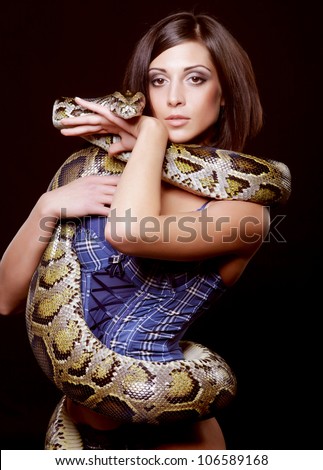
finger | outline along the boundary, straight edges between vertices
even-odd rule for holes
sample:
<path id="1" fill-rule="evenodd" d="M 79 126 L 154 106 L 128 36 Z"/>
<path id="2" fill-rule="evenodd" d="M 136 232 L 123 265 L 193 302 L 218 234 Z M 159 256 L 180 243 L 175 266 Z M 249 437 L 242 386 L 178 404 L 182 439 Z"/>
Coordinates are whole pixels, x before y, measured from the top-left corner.
<path id="1" fill-rule="evenodd" d="M 75 102 L 81 106 L 90 110 L 94 112 L 95 113 L 100 114 L 107 113 L 108 117 L 110 115 L 115 116 L 109 109 L 108 107 L 97 103 L 85 100 L 79 97 L 75 97 Z"/>
<path id="2" fill-rule="evenodd" d="M 119 175 L 105 175 L 101 177 L 105 179 L 105 181 L 104 182 L 106 186 L 110 186 L 114 187 L 117 186 L 120 181 L 121 176 Z"/>
<path id="3" fill-rule="evenodd" d="M 87 114 L 82 116 L 74 117 L 69 117 L 61 119 L 60 124 L 65 127 L 74 127 L 82 125 L 103 125 L 103 124 L 108 122 L 106 118 L 101 116 L 97 114 Z"/>
<path id="4" fill-rule="evenodd" d="M 81 134 L 82 135 L 89 135 L 98 133 L 102 133 L 102 131 L 101 127 L 97 126 L 80 126 L 76 127 L 66 128 L 60 130 L 61 134 L 67 136 L 73 136 Z M 106 130 L 105 133 L 107 133 Z"/>
<path id="5" fill-rule="evenodd" d="M 113 156 L 120 153 L 124 152 L 128 151 L 127 150 L 122 142 L 123 141 L 119 141 L 119 142 L 114 143 L 110 145 L 109 150 L 109 152 L 108 152 L 110 156 Z"/>
<path id="6" fill-rule="evenodd" d="M 117 185 L 113 186 L 106 186 L 99 195 L 96 196 L 99 201 L 103 203 L 111 202 L 111 199 L 114 195 L 116 191 L 117 187 Z"/>
<path id="7" fill-rule="evenodd" d="M 105 118 L 96 115 L 95 119 L 91 119 L 82 117 L 72 118 L 65 118 L 61 122 L 62 129 L 60 129 L 62 133 L 64 135 L 72 136 L 84 134 L 88 135 L 93 134 L 111 134 L 118 135 L 121 130 L 119 126 L 112 123 Z M 69 132 L 64 132 L 67 130 Z"/>
<path id="8" fill-rule="evenodd" d="M 103 204 L 98 204 L 92 213 L 97 215 L 108 216 L 110 213 L 110 204 L 107 205 Z"/>
<path id="9" fill-rule="evenodd" d="M 101 204 L 106 207 L 106 206 L 110 206 L 112 202 L 113 196 L 114 196 L 112 193 L 111 195 L 107 195 L 104 197 L 99 201 L 100 203 Z"/>
<path id="10" fill-rule="evenodd" d="M 121 176 L 119 175 L 106 175 L 104 176 L 100 176 L 100 181 L 97 185 L 97 189 L 99 193 L 98 197 L 104 200 L 105 197 L 109 197 L 114 195 L 115 192 L 120 181 Z"/>
<path id="11" fill-rule="evenodd" d="M 109 121 L 115 124 L 122 129 L 130 133 L 132 129 L 133 123 L 131 126 L 130 121 L 136 122 L 136 117 L 130 120 L 126 120 L 120 117 L 115 114 L 106 106 L 85 100 L 81 98 L 77 97 L 75 99 L 76 103 L 94 112 L 95 113 L 104 117 Z"/>

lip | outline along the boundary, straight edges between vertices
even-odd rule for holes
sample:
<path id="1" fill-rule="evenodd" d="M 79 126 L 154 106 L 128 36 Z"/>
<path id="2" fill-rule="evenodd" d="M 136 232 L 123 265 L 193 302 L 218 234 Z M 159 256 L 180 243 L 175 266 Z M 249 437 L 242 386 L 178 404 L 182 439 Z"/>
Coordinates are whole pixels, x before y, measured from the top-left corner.
<path id="1" fill-rule="evenodd" d="M 189 120 L 189 118 L 185 116 L 181 115 L 171 115 L 165 118 L 165 119 L 170 125 L 175 127 L 184 125 L 185 123 L 186 125 Z"/>
<path id="2" fill-rule="evenodd" d="M 189 118 L 185 116 L 181 115 L 170 115 L 164 119 L 169 120 L 188 120 Z"/>

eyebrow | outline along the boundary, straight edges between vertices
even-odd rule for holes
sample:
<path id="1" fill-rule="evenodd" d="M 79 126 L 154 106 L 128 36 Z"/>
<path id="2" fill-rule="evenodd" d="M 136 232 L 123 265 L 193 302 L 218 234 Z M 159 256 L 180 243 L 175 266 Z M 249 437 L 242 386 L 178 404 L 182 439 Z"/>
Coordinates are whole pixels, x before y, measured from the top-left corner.
<path id="1" fill-rule="evenodd" d="M 211 69 L 207 67 L 206 66 L 201 64 L 196 64 L 198 65 L 195 65 L 187 67 L 184 68 L 184 71 L 187 71 L 198 68 L 203 68 L 211 72 Z M 165 72 L 166 74 L 167 70 L 166 69 L 154 67 L 149 69 L 148 72 L 155 71 Z"/>

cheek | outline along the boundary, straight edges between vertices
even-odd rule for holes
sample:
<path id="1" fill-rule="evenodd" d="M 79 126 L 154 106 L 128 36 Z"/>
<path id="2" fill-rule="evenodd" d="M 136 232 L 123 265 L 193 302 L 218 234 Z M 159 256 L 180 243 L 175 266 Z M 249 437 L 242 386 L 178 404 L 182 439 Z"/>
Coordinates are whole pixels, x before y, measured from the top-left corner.
<path id="1" fill-rule="evenodd" d="M 222 103 L 222 95 L 220 91 L 215 92 L 217 93 L 210 93 L 206 101 L 207 104 L 204 108 L 204 112 L 207 118 L 208 115 L 210 119 L 214 123 L 217 121 L 220 113 L 220 107 Z"/>
<path id="2" fill-rule="evenodd" d="M 211 125 L 215 124 L 218 119 L 220 111 L 220 103 L 217 101 L 211 100 L 202 105 L 200 104 L 199 108 L 198 116 L 197 116 L 200 123 L 207 127 Z"/>
<path id="3" fill-rule="evenodd" d="M 216 104 L 213 109 L 213 121 L 215 124 L 218 120 L 220 112 L 220 103 L 216 103 Z"/>
<path id="4" fill-rule="evenodd" d="M 156 118 L 158 118 L 158 116 L 161 111 L 161 100 L 155 92 L 154 94 L 154 90 L 149 92 L 149 99 L 150 103 L 151 115 Z"/>
<path id="5" fill-rule="evenodd" d="M 158 119 L 159 117 L 158 112 L 158 108 L 159 110 L 158 106 L 156 107 L 155 103 L 150 103 L 151 116 Z"/>

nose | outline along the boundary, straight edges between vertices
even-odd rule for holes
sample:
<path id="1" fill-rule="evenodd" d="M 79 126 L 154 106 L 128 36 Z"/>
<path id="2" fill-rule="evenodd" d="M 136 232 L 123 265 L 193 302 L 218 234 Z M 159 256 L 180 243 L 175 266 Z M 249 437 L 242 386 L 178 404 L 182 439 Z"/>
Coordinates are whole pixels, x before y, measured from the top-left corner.
<path id="1" fill-rule="evenodd" d="M 185 97 L 182 89 L 180 85 L 175 83 L 172 83 L 169 88 L 168 93 L 168 105 L 174 107 L 181 106 L 185 104 Z"/>

